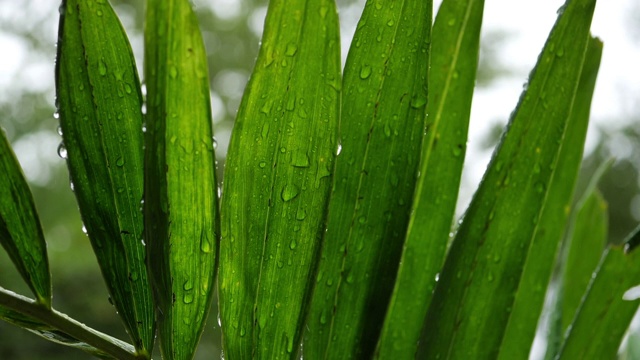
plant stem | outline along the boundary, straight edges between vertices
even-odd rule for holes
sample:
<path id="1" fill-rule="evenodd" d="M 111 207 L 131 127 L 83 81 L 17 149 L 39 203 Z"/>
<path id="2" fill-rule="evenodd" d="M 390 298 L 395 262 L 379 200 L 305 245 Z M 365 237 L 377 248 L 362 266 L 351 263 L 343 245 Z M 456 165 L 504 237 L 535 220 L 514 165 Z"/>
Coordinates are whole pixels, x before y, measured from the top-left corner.
<path id="1" fill-rule="evenodd" d="M 49 340 L 66 344 L 95 354 L 102 357 L 107 356 L 123 360 L 136 360 L 149 358 L 143 354 L 137 354 L 133 346 L 127 343 L 93 329 L 53 309 L 49 309 L 39 304 L 33 300 L 0 287 L 0 318 L 25 328 Z M 67 341 L 71 339 L 78 340 L 77 344 Z M 6 316 L 7 310 L 10 314 L 18 316 Z"/>

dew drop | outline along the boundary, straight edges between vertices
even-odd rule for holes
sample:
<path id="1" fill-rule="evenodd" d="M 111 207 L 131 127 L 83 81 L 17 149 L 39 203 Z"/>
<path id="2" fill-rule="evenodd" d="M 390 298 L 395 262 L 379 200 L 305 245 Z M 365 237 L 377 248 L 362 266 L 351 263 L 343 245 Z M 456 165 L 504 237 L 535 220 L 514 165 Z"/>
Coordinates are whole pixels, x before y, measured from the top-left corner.
<path id="1" fill-rule="evenodd" d="M 57 133 L 61 136 L 63 135 L 63 131 L 61 126 L 58 126 L 57 129 Z"/>
<path id="2" fill-rule="evenodd" d="M 390 137 L 391 135 L 391 128 L 389 124 L 385 124 L 384 127 L 384 133 L 386 137 Z"/>
<path id="3" fill-rule="evenodd" d="M 367 65 L 363 65 L 360 72 L 360 78 L 364 80 L 365 79 L 369 78 L 372 72 L 372 70 L 371 66 Z"/>
<path id="4" fill-rule="evenodd" d="M 459 157 L 462 153 L 462 147 L 464 147 L 460 144 L 458 145 L 453 147 L 452 152 L 455 157 Z"/>
<path id="5" fill-rule="evenodd" d="M 125 162 L 124 158 L 122 157 L 120 157 L 116 160 L 116 164 L 119 168 L 120 167 L 124 166 Z"/>
<path id="6" fill-rule="evenodd" d="M 300 190 L 299 187 L 293 184 L 289 184 L 284 186 L 281 193 L 281 197 L 283 201 L 287 202 L 292 200 L 298 196 Z"/>
<path id="7" fill-rule="evenodd" d="M 98 63 L 98 69 L 99 73 L 101 76 L 105 76 L 107 73 L 107 66 L 103 59 L 100 59 Z"/>
<path id="8" fill-rule="evenodd" d="M 285 53 L 285 55 L 289 56 L 293 56 L 296 54 L 297 50 L 297 45 L 294 43 L 289 43 L 286 48 Z"/>
<path id="9" fill-rule="evenodd" d="M 184 294 L 183 301 L 185 304 L 189 304 L 193 303 L 194 299 L 194 294 L 191 292 Z"/>
<path id="10" fill-rule="evenodd" d="M 169 71 L 170 77 L 174 79 L 177 78 L 178 74 L 178 71 L 176 66 L 171 66 Z"/>
<path id="11" fill-rule="evenodd" d="M 300 221 L 304 220 L 306 218 L 307 214 L 305 210 L 303 209 L 298 209 L 297 213 L 296 214 L 296 219 Z"/>
<path id="12" fill-rule="evenodd" d="M 66 160 L 68 155 L 67 150 L 63 142 L 61 142 L 58 147 L 57 152 L 59 157 Z"/>
<path id="13" fill-rule="evenodd" d="M 292 158 L 291 165 L 295 167 L 302 168 L 307 168 L 310 166 L 310 162 L 309 158 L 305 152 L 301 151 L 294 151 L 292 154 Z"/>
<path id="14" fill-rule="evenodd" d="M 267 164 L 265 161 L 261 161 L 260 163 L 259 161 L 259 167 L 261 168 L 265 168 Z"/>
<path id="15" fill-rule="evenodd" d="M 292 251 L 293 250 L 297 247 L 297 241 L 294 239 L 290 242 L 289 247 Z"/>

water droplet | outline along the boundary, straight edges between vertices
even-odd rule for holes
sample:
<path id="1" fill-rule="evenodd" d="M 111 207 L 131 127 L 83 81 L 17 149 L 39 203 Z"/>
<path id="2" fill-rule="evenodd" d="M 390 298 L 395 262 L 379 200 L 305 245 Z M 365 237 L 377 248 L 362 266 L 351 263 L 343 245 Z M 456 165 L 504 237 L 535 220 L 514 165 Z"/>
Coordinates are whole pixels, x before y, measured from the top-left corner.
<path id="1" fill-rule="evenodd" d="M 456 23 L 456 19 L 454 18 L 452 18 L 448 20 L 447 25 L 450 26 L 454 26 Z"/>
<path id="2" fill-rule="evenodd" d="M 542 193 L 544 192 L 546 188 L 545 184 L 541 182 L 537 182 L 535 185 L 535 189 L 538 193 Z"/>
<path id="3" fill-rule="evenodd" d="M 297 213 L 296 214 L 296 219 L 300 221 L 304 220 L 306 218 L 307 214 L 305 210 L 303 209 L 298 209 Z"/>
<path id="4" fill-rule="evenodd" d="M 259 167 L 261 168 L 265 168 L 267 164 L 265 161 L 261 161 L 260 163 L 259 161 Z"/>
<path id="5" fill-rule="evenodd" d="M 395 24 L 394 20 L 392 19 L 393 20 L 389 20 L 387 23 L 388 26 L 391 27 Z"/>
<path id="6" fill-rule="evenodd" d="M 491 282 L 494 280 L 494 277 L 492 273 L 489 273 L 487 279 L 490 283 Z"/>
<path id="7" fill-rule="evenodd" d="M 297 45 L 294 43 L 290 43 L 286 46 L 285 55 L 289 56 L 293 56 L 296 54 L 297 50 Z"/>
<path id="8" fill-rule="evenodd" d="M 413 97 L 411 101 L 411 107 L 417 109 L 422 107 L 426 105 L 427 101 L 426 97 L 417 95 Z"/>
<path id="9" fill-rule="evenodd" d="M 297 247 L 297 243 L 296 239 L 294 239 L 290 242 L 289 247 L 292 251 L 293 250 Z"/>
<path id="10" fill-rule="evenodd" d="M 101 76 L 105 76 L 107 73 L 107 66 L 103 59 L 100 59 L 98 63 L 98 69 L 99 73 Z"/>
<path id="11" fill-rule="evenodd" d="M 178 74 L 178 70 L 176 66 L 171 66 L 169 72 L 171 78 L 177 78 Z"/>
<path id="12" fill-rule="evenodd" d="M 183 301 L 186 304 L 191 304 L 194 300 L 194 296 L 193 292 L 191 292 L 184 294 Z"/>
<path id="13" fill-rule="evenodd" d="M 501 255 L 496 253 L 497 254 L 494 254 L 493 260 L 495 263 L 499 263 L 501 260 Z"/>
<path id="14" fill-rule="evenodd" d="M 67 159 L 68 154 L 67 151 L 66 147 L 65 147 L 63 142 L 61 142 L 58 147 L 57 152 L 60 158 L 65 159 Z"/>
<path id="15" fill-rule="evenodd" d="M 436 273 L 435 277 L 435 281 L 438 282 L 440 278 L 440 273 Z"/>
<path id="16" fill-rule="evenodd" d="M 319 12 L 321 17 L 324 18 L 325 18 L 328 12 L 328 7 L 324 6 L 321 6 Z"/>
<path id="17" fill-rule="evenodd" d="M 297 150 L 292 153 L 292 157 L 291 164 L 292 166 L 302 168 L 306 168 L 310 166 L 310 162 L 309 158 L 305 152 L 298 150 Z"/>
<path id="18" fill-rule="evenodd" d="M 342 151 L 342 147 L 341 143 L 339 143 L 336 151 L 336 155 L 340 155 L 341 151 Z"/>
<path id="19" fill-rule="evenodd" d="M 57 133 L 61 136 L 63 135 L 63 131 L 61 126 L 58 126 L 56 130 L 57 130 Z"/>
<path id="20" fill-rule="evenodd" d="M 103 14 L 104 13 L 100 10 L 96 10 L 98 11 L 96 13 L 98 17 L 101 17 Z"/>
<path id="21" fill-rule="evenodd" d="M 88 231 L 85 225 L 83 223 L 82 227 L 82 231 L 86 236 L 88 233 Z"/>
<path id="22" fill-rule="evenodd" d="M 365 79 L 369 78 L 372 72 L 372 70 L 371 66 L 367 65 L 363 65 L 360 72 L 360 78 L 364 80 Z"/>
<path id="23" fill-rule="evenodd" d="M 293 184 L 289 184 L 284 186 L 282 190 L 281 195 L 282 200 L 286 202 L 292 200 L 298 196 L 300 190 L 299 187 Z"/>
<path id="24" fill-rule="evenodd" d="M 325 325 L 327 322 L 327 317 L 326 310 L 323 310 L 322 312 L 319 320 L 321 325 Z"/>
<path id="25" fill-rule="evenodd" d="M 127 94 L 131 94 L 133 89 L 132 88 L 130 84 L 126 83 L 125 84 L 125 91 Z"/>
<path id="26" fill-rule="evenodd" d="M 132 281 L 136 281 L 139 279 L 139 275 L 138 272 L 134 271 L 130 273 L 129 274 L 129 279 Z"/>
<path id="27" fill-rule="evenodd" d="M 563 57 L 564 53 L 564 48 L 561 48 L 556 51 L 556 56 L 559 57 Z"/>
<path id="28" fill-rule="evenodd" d="M 189 279 L 183 282 L 183 288 L 185 291 L 189 291 L 193 289 L 193 282 Z"/>
<path id="29" fill-rule="evenodd" d="M 244 326 L 242 326 L 240 330 L 240 336 L 243 337 L 246 335 L 246 330 Z"/>
<path id="30" fill-rule="evenodd" d="M 455 157 L 459 157 L 462 154 L 463 150 L 463 146 L 462 144 L 458 144 L 458 145 L 453 147 L 452 152 Z"/>
<path id="31" fill-rule="evenodd" d="M 384 133 L 386 137 L 390 137 L 392 132 L 391 129 L 390 125 L 388 123 L 384 125 Z"/>
<path id="32" fill-rule="evenodd" d="M 120 157 L 116 160 L 116 164 L 119 168 L 120 167 L 124 166 L 125 162 L 124 158 L 122 157 Z"/>

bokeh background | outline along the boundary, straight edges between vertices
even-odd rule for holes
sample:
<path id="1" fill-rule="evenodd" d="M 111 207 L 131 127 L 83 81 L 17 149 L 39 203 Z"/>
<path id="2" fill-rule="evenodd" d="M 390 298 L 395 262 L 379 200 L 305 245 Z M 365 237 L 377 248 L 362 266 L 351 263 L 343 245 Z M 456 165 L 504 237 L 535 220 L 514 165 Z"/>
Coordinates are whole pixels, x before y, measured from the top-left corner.
<path id="1" fill-rule="evenodd" d="M 88 240 L 81 230 L 82 226 L 64 162 L 57 154 L 60 138 L 57 132 L 58 123 L 54 116 L 54 76 L 59 0 L 0 0 L 0 126 L 6 131 L 31 186 L 47 239 L 53 280 L 55 307 L 94 328 L 123 339 L 127 337 L 111 305 Z M 610 242 L 619 242 L 640 220 L 640 65 L 640 2 L 632 0 L 600 1 L 597 8 L 592 31 L 605 42 L 604 56 L 595 94 L 591 123 L 580 183 L 587 181 L 600 163 L 614 157 L 615 163 L 599 185 L 609 205 Z M 475 190 L 498 138 L 515 104 L 556 17 L 556 11 L 562 4 L 562 0 L 487 0 L 486 5 L 478 79 L 472 114 L 470 136 L 459 205 L 460 214 Z M 207 50 L 210 69 L 211 99 L 220 176 L 223 172 L 225 155 L 238 105 L 258 51 L 267 4 L 267 0 L 194 0 Z M 0 321 L 0 359 L 90 359 L 89 355 L 41 339 L 23 330 Z M 141 75 L 144 0 L 111 0 L 129 34 Z M 338 0 L 341 23 L 343 63 L 365 0 Z M 218 304 L 214 302 L 196 359 L 220 359 L 220 328 L 216 320 Z M 31 294 L 4 252 L 0 249 L 0 286 L 25 295 Z M 640 359 L 640 336 L 633 331 L 620 352 L 620 359 Z M 538 358 L 544 346 L 544 338 L 540 337 L 531 358 Z"/>

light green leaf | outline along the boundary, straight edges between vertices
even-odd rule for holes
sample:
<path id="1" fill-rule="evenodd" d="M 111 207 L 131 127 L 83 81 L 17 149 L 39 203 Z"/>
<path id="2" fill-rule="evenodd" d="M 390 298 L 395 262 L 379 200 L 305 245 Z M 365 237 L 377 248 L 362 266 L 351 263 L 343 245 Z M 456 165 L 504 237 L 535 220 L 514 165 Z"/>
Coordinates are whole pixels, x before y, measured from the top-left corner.
<path id="1" fill-rule="evenodd" d="M 420 157 L 420 150 L 426 123 L 427 80 L 432 11 L 432 1 L 410 1 L 370 0 L 366 4 L 355 34 L 345 68 L 340 130 L 341 151 L 337 159 L 325 236 L 304 341 L 304 357 L 309 359 L 326 358 L 367 358 L 373 355 L 391 294 L 407 228 Z"/>
<path id="2" fill-rule="evenodd" d="M 100 358 L 126 360 L 145 359 L 145 355 L 137 354 L 133 346 L 114 338 L 96 331 L 77 321 L 53 309 L 44 307 L 32 300 L 4 289 L 0 286 L 0 319 L 30 331 L 44 339 L 81 350 Z"/>
<path id="3" fill-rule="evenodd" d="M 602 53 L 602 44 L 598 39 L 590 38 L 580 80 L 554 173 L 550 183 L 546 202 L 538 223 L 538 227 L 529 249 L 519 285 L 500 350 L 500 360 L 508 360 L 528 357 L 544 303 L 545 294 L 551 277 L 560 244 L 567 225 L 574 190 L 582 157 L 589 119 L 592 98 Z"/>
<path id="4" fill-rule="evenodd" d="M 47 308 L 51 308 L 51 283 L 46 245 L 39 219 L 37 214 L 32 195 L 16 158 L 2 129 L 0 129 L 0 179 L 0 244 L 4 247 L 15 266 L 34 294 L 39 303 Z"/>
<path id="5" fill-rule="evenodd" d="M 224 337 L 225 356 L 234 359 L 261 358 L 265 359 L 296 358 L 305 317 L 307 300 L 322 236 L 337 142 L 337 130 L 340 95 L 340 49 L 338 20 L 334 0 L 294 1 L 272 0 L 269 5 L 261 48 L 253 74 L 247 86 L 238 114 L 228 153 L 222 200 L 222 238 L 220 248 L 220 270 L 219 285 L 221 318 Z"/>
<path id="6" fill-rule="evenodd" d="M 139 353 L 148 356 L 153 346 L 155 330 L 151 292 L 148 282 L 143 241 L 143 217 L 140 211 L 143 189 L 142 116 L 141 111 L 142 99 L 135 64 L 126 35 L 109 3 L 103 0 L 67 0 L 62 3 L 56 74 L 56 92 L 64 145 L 71 179 L 82 218 L 114 304 Z"/>
<path id="7" fill-rule="evenodd" d="M 621 342 L 640 303 L 637 286 L 640 285 L 640 251 L 636 248 L 640 242 L 640 227 L 638 226 L 622 245 L 609 245 L 603 254 L 594 277 L 589 284 L 588 289 L 581 302 L 580 306 L 557 358 L 561 360 L 568 359 L 611 359 L 615 358 Z"/>
<path id="8" fill-rule="evenodd" d="M 568 2 L 552 31 L 525 90 L 459 229 L 451 247 L 437 286 L 427 318 L 423 357 L 446 359 L 492 359 L 497 357 L 514 302 L 530 246 L 540 229 L 539 225 L 557 167 L 559 154 L 579 81 L 589 38 L 589 28 L 596 0 L 574 0 Z"/>
<path id="9" fill-rule="evenodd" d="M 431 45 L 431 67 L 429 79 L 429 102 L 427 106 L 427 137 L 422 144 L 421 175 L 415 189 L 413 208 L 395 285 L 379 343 L 377 356 L 382 359 L 397 358 L 411 358 L 415 354 L 424 320 L 436 282 L 436 277 L 442 266 L 457 199 L 466 146 L 469 117 L 478 61 L 480 34 L 484 4 L 483 0 L 455 1 L 444 0 L 440 7 L 434 24 Z"/>
<path id="10" fill-rule="evenodd" d="M 193 359 L 209 311 L 214 285 L 218 229 L 217 186 L 215 176 L 215 163 L 206 53 L 196 17 L 188 0 L 150 0 L 148 4 L 145 33 L 145 78 L 147 89 L 147 99 L 145 165 L 145 239 L 148 245 L 148 262 L 154 293 L 162 354 L 165 359 Z"/>

